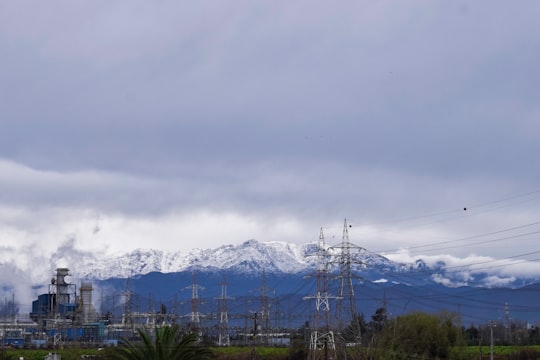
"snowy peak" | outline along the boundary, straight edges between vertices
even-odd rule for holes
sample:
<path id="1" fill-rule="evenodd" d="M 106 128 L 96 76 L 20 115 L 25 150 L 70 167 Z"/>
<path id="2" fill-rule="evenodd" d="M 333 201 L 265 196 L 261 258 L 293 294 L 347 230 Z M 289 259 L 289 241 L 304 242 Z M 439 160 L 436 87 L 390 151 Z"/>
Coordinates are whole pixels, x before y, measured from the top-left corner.
<path id="1" fill-rule="evenodd" d="M 295 273 L 303 271 L 310 266 L 309 260 L 305 258 L 305 249 L 285 242 L 259 242 L 255 240 L 249 240 L 239 245 L 226 245 L 213 249 L 194 249 L 187 253 L 178 252 L 168 253 L 158 250 L 138 249 L 118 257 L 107 259 L 103 259 L 98 262 L 88 264 L 77 270 L 84 277 L 98 279 L 105 279 L 115 277 L 123 278 L 155 272 L 169 273 L 186 271 L 195 269 L 203 271 L 228 270 L 240 273 L 259 273 L 263 271 L 271 273 Z"/>
<path id="2" fill-rule="evenodd" d="M 290 274 L 315 271 L 317 258 L 318 244 L 311 243 L 300 246 L 284 242 L 260 242 L 256 240 L 249 240 L 237 245 L 224 245 L 214 249 L 194 249 L 186 253 L 182 252 L 167 253 L 160 250 L 138 249 L 118 257 L 103 259 L 86 264 L 77 264 L 77 271 L 83 278 L 99 279 L 135 277 L 153 272 L 170 273 L 194 270 L 208 272 L 225 270 L 241 274 L 259 274 L 263 272 L 281 274 Z M 410 267 L 395 263 L 384 257 L 361 248 L 355 248 L 351 253 L 352 267 L 358 271 L 365 271 L 371 269 L 379 273 L 406 271 Z M 328 260 L 335 268 L 339 262 L 335 256 L 341 253 L 339 247 L 327 248 Z"/>
<path id="3" fill-rule="evenodd" d="M 192 250 L 185 259 L 182 270 L 193 269 L 212 269 L 231 270 L 243 273 L 249 273 L 265 271 L 269 272 L 286 273 L 291 273 L 300 271 L 307 266 L 300 250 L 294 245 L 281 242 L 268 242 L 262 243 L 255 240 L 249 240 L 239 245 L 230 245 L 222 246 L 216 249 Z"/>
<path id="4" fill-rule="evenodd" d="M 284 274 L 313 273 L 317 268 L 318 243 L 299 245 L 283 242 L 260 242 L 256 240 L 249 240 L 237 245 L 224 245 L 214 249 L 194 249 L 188 252 L 167 252 L 149 249 L 138 249 L 118 257 L 93 259 L 75 264 L 71 269 L 81 278 L 103 280 L 113 278 L 138 277 L 152 272 L 169 273 L 178 273 L 188 271 L 213 272 L 226 271 L 242 275 L 259 275 L 264 272 L 271 274 Z M 366 281 L 383 284 L 382 278 L 389 284 L 403 284 L 407 285 L 437 283 L 450 287 L 472 286 L 483 287 L 511 287 L 522 286 L 535 281 L 535 279 L 490 274 L 467 271 L 447 271 L 445 262 L 430 264 L 418 258 L 414 263 L 406 264 L 394 262 L 385 257 L 362 248 L 354 246 L 346 250 L 351 256 L 351 268 Z M 340 255 L 343 250 L 342 244 L 327 248 L 326 257 L 330 273 L 339 271 Z"/>

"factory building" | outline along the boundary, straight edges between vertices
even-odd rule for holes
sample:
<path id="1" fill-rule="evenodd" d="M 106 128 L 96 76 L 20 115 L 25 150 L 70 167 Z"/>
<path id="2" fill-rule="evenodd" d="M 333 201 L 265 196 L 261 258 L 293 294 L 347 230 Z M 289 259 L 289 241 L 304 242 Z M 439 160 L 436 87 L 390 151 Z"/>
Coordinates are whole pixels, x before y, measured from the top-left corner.
<path id="1" fill-rule="evenodd" d="M 40 295 L 32 303 L 32 309 L 29 315 L 34 324 L 30 326 L 18 326 L 14 323 L 10 331 L 4 331 L 1 335 L 3 344 L 17 347 L 30 346 L 34 347 L 49 346 L 60 346 L 66 341 L 76 341 L 97 343 L 105 341 L 106 328 L 105 323 L 96 319 L 96 313 L 92 305 L 92 282 L 83 282 L 80 287 L 78 295 L 76 285 L 70 283 L 67 278 L 71 275 L 68 268 L 57 268 L 55 273 L 49 285 L 48 292 Z"/>

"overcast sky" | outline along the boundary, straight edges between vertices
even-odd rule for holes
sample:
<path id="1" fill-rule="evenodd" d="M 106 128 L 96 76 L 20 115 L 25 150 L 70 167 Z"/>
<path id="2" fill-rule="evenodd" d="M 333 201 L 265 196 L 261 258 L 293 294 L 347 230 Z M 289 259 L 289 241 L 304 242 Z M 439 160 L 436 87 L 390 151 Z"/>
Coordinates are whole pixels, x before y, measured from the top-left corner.
<path id="1" fill-rule="evenodd" d="M 350 242 L 397 259 L 434 256 L 455 259 L 539 259 L 537 252 L 540 227 L 540 160 L 540 66 L 540 3 L 536 1 L 270 1 L 90 1 L 0 1 L 0 264 L 39 272 L 32 264 L 36 258 L 46 262 L 63 257 L 59 252 L 115 254 L 141 247 L 177 251 L 240 243 L 249 239 L 303 243 L 315 241 L 322 226 L 330 244 L 340 241 L 343 219 L 348 218 Z"/>

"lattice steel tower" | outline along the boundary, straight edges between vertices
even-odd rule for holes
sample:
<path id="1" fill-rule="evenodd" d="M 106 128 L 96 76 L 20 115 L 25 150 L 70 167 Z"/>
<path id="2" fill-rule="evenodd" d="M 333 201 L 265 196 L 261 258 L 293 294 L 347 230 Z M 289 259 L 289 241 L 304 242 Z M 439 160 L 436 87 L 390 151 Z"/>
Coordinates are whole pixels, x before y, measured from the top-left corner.
<path id="1" fill-rule="evenodd" d="M 315 310 L 314 323 L 311 331 L 308 358 L 309 360 L 336 359 L 336 350 L 334 334 L 330 327 L 330 298 L 337 298 L 328 294 L 328 253 L 325 247 L 323 229 L 321 228 L 319 237 L 318 246 L 316 253 L 307 256 L 317 256 L 317 291 L 315 296 L 310 296 L 304 297 L 304 300 L 311 299 L 315 299 Z"/>
<path id="2" fill-rule="evenodd" d="M 340 245 L 331 247 L 334 249 L 338 249 L 339 252 L 336 256 L 336 261 L 339 265 L 339 269 L 340 273 L 339 277 L 340 281 L 340 285 L 338 293 L 338 299 L 336 303 L 336 316 L 338 323 L 338 330 L 341 331 L 344 329 L 344 318 L 350 317 L 351 324 L 357 338 L 360 338 L 360 325 L 356 305 L 351 264 L 353 263 L 351 251 L 359 252 L 365 249 L 351 243 L 350 244 L 348 231 L 349 227 L 345 218 L 344 223 L 342 239 Z M 344 299 L 347 303 L 347 310 L 344 309 Z"/>
<path id="3" fill-rule="evenodd" d="M 262 328 L 261 330 L 262 340 L 264 344 L 268 344 L 271 333 L 270 324 L 270 303 L 268 294 L 268 290 L 266 272 L 263 270 L 262 277 L 261 295 L 260 302 L 261 306 L 260 315 L 260 319 Z"/>
<path id="4" fill-rule="evenodd" d="M 230 342 L 228 322 L 227 300 L 235 298 L 227 297 L 227 284 L 225 278 L 224 278 L 221 284 L 222 294 L 221 292 L 221 297 L 217 298 L 218 302 L 219 300 L 220 316 L 219 330 L 218 345 L 220 346 L 230 346 Z"/>
<path id="5" fill-rule="evenodd" d="M 126 327 L 130 327 L 133 331 L 134 327 L 134 323 L 132 313 L 132 306 L 133 308 L 132 299 L 133 293 L 131 290 L 131 286 L 130 282 L 131 278 L 131 274 L 126 281 L 126 289 L 124 293 L 124 308 L 122 316 L 122 324 Z"/>
<path id="6" fill-rule="evenodd" d="M 200 335 L 201 328 L 201 324 L 200 319 L 202 315 L 199 311 L 200 303 L 201 301 L 199 297 L 199 290 L 204 290 L 205 288 L 197 283 L 197 275 L 195 271 L 193 271 L 192 278 L 192 284 L 186 288 L 192 288 L 191 307 L 191 311 L 189 315 L 190 317 L 190 323 L 191 331 Z"/>

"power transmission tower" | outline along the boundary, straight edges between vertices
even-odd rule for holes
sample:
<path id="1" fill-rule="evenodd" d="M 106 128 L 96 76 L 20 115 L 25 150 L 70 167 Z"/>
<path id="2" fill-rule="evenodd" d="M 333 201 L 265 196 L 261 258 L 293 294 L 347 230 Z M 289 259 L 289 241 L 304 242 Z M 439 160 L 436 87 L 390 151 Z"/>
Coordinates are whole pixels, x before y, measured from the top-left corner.
<path id="1" fill-rule="evenodd" d="M 303 300 L 311 299 L 315 299 L 315 310 L 314 323 L 311 329 L 308 360 L 319 360 L 336 359 L 336 351 L 334 334 L 330 327 L 330 304 L 329 300 L 332 298 L 336 299 L 336 296 L 330 296 L 328 292 L 328 253 L 325 247 L 323 230 L 321 227 L 319 238 L 317 252 L 308 256 L 317 256 L 317 292 L 315 296 L 306 296 Z"/>
<path id="2" fill-rule="evenodd" d="M 154 305 L 154 301 L 151 293 L 149 293 L 148 300 L 148 306 L 147 319 L 147 323 L 150 323 L 154 328 L 156 325 L 156 317 Z"/>
<path id="3" fill-rule="evenodd" d="M 219 300 L 220 316 L 219 331 L 218 346 L 230 346 L 229 330 L 228 325 L 228 321 L 227 300 L 235 298 L 227 297 L 227 285 L 226 281 L 225 276 L 221 284 L 222 294 L 221 292 L 221 297 L 217 298 Z"/>
<path id="4" fill-rule="evenodd" d="M 260 317 L 262 328 L 261 334 L 263 337 L 263 343 L 268 344 L 271 331 L 270 326 L 270 304 L 268 294 L 267 280 L 265 271 L 264 270 L 262 275 L 261 298 L 261 310 Z"/>
<path id="5" fill-rule="evenodd" d="M 124 293 L 124 307 L 122 319 L 122 323 L 125 327 L 129 327 L 133 332 L 134 328 L 134 324 L 132 311 L 133 305 L 132 300 L 133 302 L 133 293 L 131 290 L 130 281 L 131 283 L 131 274 L 126 281 L 126 289 Z"/>
<path id="6" fill-rule="evenodd" d="M 341 332 L 344 328 L 344 318 L 349 317 L 351 322 L 353 332 L 357 342 L 359 341 L 361 329 L 357 311 L 353 283 L 353 278 L 351 266 L 353 262 L 351 251 L 359 252 L 365 249 L 353 244 L 349 240 L 348 230 L 350 226 L 345 218 L 344 223 L 341 245 L 333 246 L 332 249 L 338 249 L 339 253 L 336 257 L 336 261 L 339 265 L 340 277 L 340 285 L 338 295 L 338 299 L 336 303 L 336 317 L 338 321 L 338 330 Z M 345 312 L 343 308 L 343 298 L 348 302 L 347 316 L 344 314 Z"/>
<path id="7" fill-rule="evenodd" d="M 511 331 L 512 331 L 511 325 L 510 308 L 508 303 L 506 301 L 504 309 L 505 317 L 504 331 L 505 341 L 511 341 L 512 339 L 512 335 Z"/>
<path id="8" fill-rule="evenodd" d="M 281 316 L 280 304 L 279 295 L 278 297 L 275 291 L 274 292 L 274 312 L 273 310 L 274 316 L 274 331 L 278 333 L 281 332 L 281 320 L 280 322 Z"/>
<path id="9" fill-rule="evenodd" d="M 199 311 L 200 302 L 199 294 L 199 290 L 205 290 L 205 288 L 197 284 L 197 275 L 195 271 L 193 271 L 192 280 L 192 285 L 186 287 L 192 289 L 191 305 L 190 320 L 190 330 L 194 333 L 201 335 L 201 324 L 200 319 L 202 315 L 201 315 Z"/>
<path id="10" fill-rule="evenodd" d="M 178 293 L 176 293 L 174 294 L 173 305 L 173 318 L 172 320 L 173 324 L 177 325 L 178 323 L 178 319 L 179 309 L 178 311 L 179 306 Z"/>

